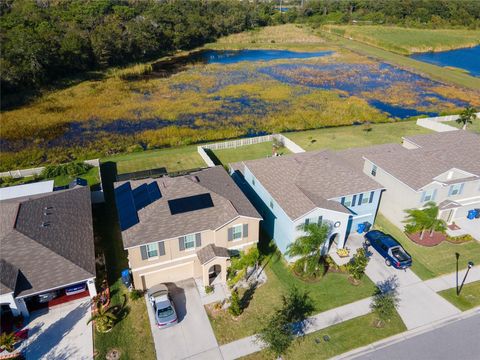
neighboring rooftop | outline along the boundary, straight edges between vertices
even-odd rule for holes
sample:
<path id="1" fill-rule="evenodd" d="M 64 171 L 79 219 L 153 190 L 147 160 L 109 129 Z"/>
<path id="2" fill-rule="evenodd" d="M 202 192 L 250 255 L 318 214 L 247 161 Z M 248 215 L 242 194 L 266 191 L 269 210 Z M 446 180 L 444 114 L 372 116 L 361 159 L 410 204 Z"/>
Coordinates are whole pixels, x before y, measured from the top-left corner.
<path id="1" fill-rule="evenodd" d="M 5 200 L 22 197 L 53 192 L 54 184 L 54 180 L 47 180 L 49 181 L 44 181 L 26 184 L 0 188 L 0 200 Z"/>
<path id="2" fill-rule="evenodd" d="M 115 183 L 115 194 L 123 241 L 125 248 L 137 246 L 152 242 L 176 237 L 196 232 L 215 229 L 240 216 L 262 218 L 225 170 L 220 165 L 183 176 L 153 179 L 135 180 Z M 142 196 L 141 193 L 156 194 L 152 196 Z M 139 192 L 142 188 L 151 190 L 147 190 Z"/>
<path id="3" fill-rule="evenodd" d="M 94 242 L 91 206 L 90 191 L 88 187 L 78 187 L 74 189 L 0 201 L 0 233 L 2 270 L 7 269 L 10 274 L 14 274 L 14 269 L 18 269 L 15 286 L 9 276 L 8 282 L 4 282 L 3 273 L 1 278 L 2 282 L 1 292 L 14 290 L 17 296 L 23 296 L 78 282 L 95 277 L 95 265 Z"/>
<path id="4" fill-rule="evenodd" d="M 378 184 L 367 176 L 360 170 L 346 162 L 339 154 L 329 150 L 318 151 L 295 154 L 243 162 L 246 166 L 279 204 L 291 219 L 297 219 L 317 207 L 347 213 L 351 212 L 338 202 L 332 199 L 382 188 Z M 232 169 L 239 169 L 238 164 L 234 164 Z"/>
<path id="5" fill-rule="evenodd" d="M 413 189 L 418 190 L 432 182 L 436 177 L 454 168 L 458 169 L 473 175 L 467 176 L 472 180 L 480 176 L 480 136 L 466 131 L 459 130 L 455 131 L 414 136 L 405 138 L 409 142 L 419 146 L 415 149 L 399 148 L 386 149 L 380 152 L 365 153 L 364 157 Z"/>

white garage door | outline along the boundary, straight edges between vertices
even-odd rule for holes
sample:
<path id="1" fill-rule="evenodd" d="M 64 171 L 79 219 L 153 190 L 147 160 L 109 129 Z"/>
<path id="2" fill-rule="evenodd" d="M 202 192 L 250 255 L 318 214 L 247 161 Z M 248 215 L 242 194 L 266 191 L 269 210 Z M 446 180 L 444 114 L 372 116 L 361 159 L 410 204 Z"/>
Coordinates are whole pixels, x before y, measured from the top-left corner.
<path id="1" fill-rule="evenodd" d="M 191 278 L 194 276 L 194 263 L 190 261 L 190 263 L 179 265 L 165 269 L 160 270 L 143 275 L 143 283 L 146 289 L 147 289 L 154 285 L 161 283 L 171 282 L 175 282 Z"/>

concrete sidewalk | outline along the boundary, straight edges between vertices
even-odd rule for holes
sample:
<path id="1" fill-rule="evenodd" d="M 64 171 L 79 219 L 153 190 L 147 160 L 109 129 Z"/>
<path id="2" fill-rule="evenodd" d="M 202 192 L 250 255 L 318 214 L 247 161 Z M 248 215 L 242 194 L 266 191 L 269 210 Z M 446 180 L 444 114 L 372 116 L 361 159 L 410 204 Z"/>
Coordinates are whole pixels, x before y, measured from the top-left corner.
<path id="1" fill-rule="evenodd" d="M 308 334 L 351 319 L 370 313 L 370 308 L 371 298 L 368 298 L 355 302 L 329 310 L 308 318 L 305 334 Z M 232 360 L 260 351 L 264 348 L 263 344 L 257 341 L 255 336 L 251 336 L 220 346 L 220 350 L 224 360 Z"/>
<path id="2" fill-rule="evenodd" d="M 456 287 L 457 282 L 456 281 L 456 273 L 451 273 L 446 275 L 445 275 L 432 279 L 428 280 L 424 282 L 429 288 L 436 292 Z M 480 266 L 475 266 L 470 269 L 468 276 L 465 283 L 469 283 L 477 281 L 480 281 Z M 458 278 L 459 287 L 466 273 L 466 269 L 459 271 Z"/>

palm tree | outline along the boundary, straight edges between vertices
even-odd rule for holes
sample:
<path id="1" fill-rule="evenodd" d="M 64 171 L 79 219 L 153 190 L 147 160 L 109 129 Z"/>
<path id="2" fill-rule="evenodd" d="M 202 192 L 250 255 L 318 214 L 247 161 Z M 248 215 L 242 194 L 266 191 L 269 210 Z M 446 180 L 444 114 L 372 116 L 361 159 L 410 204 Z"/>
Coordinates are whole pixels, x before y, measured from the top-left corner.
<path id="1" fill-rule="evenodd" d="M 420 240 L 422 240 L 425 232 L 427 229 L 430 233 L 430 237 L 432 237 L 434 232 L 437 231 L 444 233 L 446 230 L 446 224 L 444 220 L 438 218 L 439 213 L 439 209 L 435 202 L 431 201 L 426 203 L 424 209 L 409 209 L 405 211 L 408 215 L 403 222 L 406 223 L 405 228 L 405 232 L 412 233 L 420 231 Z"/>
<path id="2" fill-rule="evenodd" d="M 96 328 L 98 332 L 104 333 L 110 331 L 113 327 L 116 321 L 117 321 L 117 317 L 112 313 L 112 309 L 110 307 L 101 305 L 101 302 L 97 302 L 96 311 L 88 321 L 88 323 L 95 321 Z"/>
<path id="3" fill-rule="evenodd" d="M 13 352 L 15 349 L 15 345 L 18 341 L 18 339 L 16 335 L 12 332 L 8 333 L 7 332 L 3 332 L 0 336 L 0 348 L 4 349 L 9 352 Z"/>
<path id="4" fill-rule="evenodd" d="M 475 120 L 477 117 L 476 113 L 476 109 L 472 107 L 466 107 L 460 114 L 459 118 L 455 121 L 458 123 L 463 125 L 462 129 L 466 131 L 467 125 L 467 124 L 471 124 L 473 120 Z"/>
<path id="5" fill-rule="evenodd" d="M 318 266 L 324 257 L 323 251 L 322 251 L 330 233 L 330 226 L 326 224 L 319 225 L 314 223 L 298 225 L 298 230 L 302 231 L 306 234 L 299 237 L 292 243 L 287 248 L 286 254 L 291 257 L 300 256 L 300 259 L 304 261 L 304 273 L 307 273 L 307 266 L 310 265 L 313 271 L 318 270 Z"/>

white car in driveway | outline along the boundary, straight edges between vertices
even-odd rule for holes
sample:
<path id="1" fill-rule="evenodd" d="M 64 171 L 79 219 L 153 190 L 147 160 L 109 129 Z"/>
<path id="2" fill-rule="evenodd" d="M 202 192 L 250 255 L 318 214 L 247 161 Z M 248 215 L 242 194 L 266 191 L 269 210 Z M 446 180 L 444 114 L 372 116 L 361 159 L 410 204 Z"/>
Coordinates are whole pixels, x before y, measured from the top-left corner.
<path id="1" fill-rule="evenodd" d="M 151 305 L 153 309 L 155 316 L 156 325 L 161 329 L 177 324 L 178 320 L 174 305 L 171 300 L 167 286 L 164 284 L 159 284 L 150 288 L 147 292 L 148 298 Z"/>

